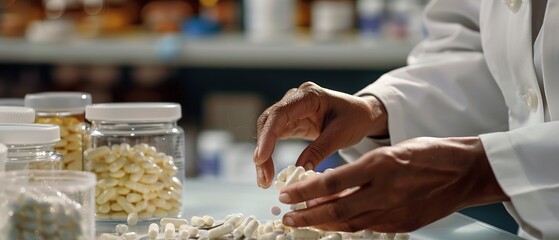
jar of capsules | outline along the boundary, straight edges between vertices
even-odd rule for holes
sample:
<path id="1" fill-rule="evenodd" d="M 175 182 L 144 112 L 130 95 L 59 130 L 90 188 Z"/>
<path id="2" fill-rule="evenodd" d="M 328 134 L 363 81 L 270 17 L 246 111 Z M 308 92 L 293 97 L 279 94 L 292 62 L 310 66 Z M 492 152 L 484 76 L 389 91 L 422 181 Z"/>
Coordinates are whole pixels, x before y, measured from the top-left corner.
<path id="1" fill-rule="evenodd" d="M 84 116 L 85 106 L 92 104 L 92 99 L 90 94 L 81 92 L 43 92 L 41 93 L 26 94 L 25 99 L 25 106 L 35 109 L 36 115 L 36 123 L 49 124 L 54 124 L 60 126 L 60 141 L 56 143 L 55 150 L 64 156 L 64 164 L 63 168 L 69 170 L 83 170 L 82 160 L 83 150 L 83 136 L 84 132 L 87 127 Z"/>
<path id="2" fill-rule="evenodd" d="M 0 172 L 0 182 L 4 185 L 0 190 L 0 239 L 66 239 L 70 240 L 95 239 L 94 200 L 95 175 L 89 172 L 62 170 L 16 170 L 7 172 Z"/>
<path id="3" fill-rule="evenodd" d="M 59 126 L 50 124 L 0 124 L 0 143 L 3 143 L 7 148 L 7 157 L 5 167 L 6 171 L 19 170 L 39 169 L 44 170 L 58 170 L 62 169 L 63 163 L 63 159 L 61 155 L 54 150 L 54 146 L 60 139 L 60 133 Z"/>
<path id="4" fill-rule="evenodd" d="M 181 105 L 174 103 L 107 103 L 105 104 L 94 104 L 86 107 L 86 119 L 92 123 L 87 135 L 90 143 L 84 153 L 84 166 L 86 170 L 94 172 L 97 176 L 96 195 L 96 220 L 102 220 L 117 221 L 130 220 L 134 223 L 138 220 L 152 220 L 167 217 L 177 217 L 181 215 L 182 209 L 182 184 L 184 177 L 184 132 L 176 123 L 181 117 Z"/>

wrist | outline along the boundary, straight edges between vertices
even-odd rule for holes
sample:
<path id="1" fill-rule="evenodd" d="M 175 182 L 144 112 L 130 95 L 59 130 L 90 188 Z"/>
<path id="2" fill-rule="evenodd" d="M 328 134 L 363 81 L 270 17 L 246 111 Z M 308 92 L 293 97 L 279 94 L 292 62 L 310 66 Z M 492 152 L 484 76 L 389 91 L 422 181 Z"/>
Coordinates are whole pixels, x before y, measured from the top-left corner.
<path id="1" fill-rule="evenodd" d="M 465 199 L 469 199 L 466 207 L 473 206 L 495 203 L 499 202 L 510 201 L 509 197 L 504 193 L 495 176 L 489 163 L 489 161 L 479 137 L 465 137 L 461 138 L 453 138 L 462 144 L 467 157 L 467 161 L 471 163 L 467 174 L 465 184 L 467 184 L 465 191 L 466 194 Z"/>
<path id="2" fill-rule="evenodd" d="M 388 123 L 388 116 L 387 111 L 383 103 L 376 97 L 372 95 L 361 95 L 360 98 L 366 105 L 369 110 L 369 114 L 371 121 L 370 127 L 367 132 L 365 136 L 376 138 L 386 138 L 389 136 Z"/>

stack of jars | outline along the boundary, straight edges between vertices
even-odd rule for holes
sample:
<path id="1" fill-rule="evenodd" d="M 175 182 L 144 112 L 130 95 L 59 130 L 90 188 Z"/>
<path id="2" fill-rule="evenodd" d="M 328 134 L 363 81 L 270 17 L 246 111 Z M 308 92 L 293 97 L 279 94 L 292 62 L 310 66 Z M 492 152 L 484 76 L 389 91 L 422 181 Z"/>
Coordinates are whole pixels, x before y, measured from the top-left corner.
<path id="1" fill-rule="evenodd" d="M 89 94 L 78 92 L 45 92 L 25 95 L 25 107 L 0 107 L 0 181 L 7 186 L 0 189 L 0 206 L 0 239 L 32 239 L 94 239 L 96 221 L 115 225 L 132 216 L 138 216 L 139 220 L 155 220 L 165 217 L 179 217 L 182 211 L 182 187 L 184 175 L 184 133 L 177 123 L 181 116 L 181 106 L 174 103 L 119 103 L 93 104 Z"/>

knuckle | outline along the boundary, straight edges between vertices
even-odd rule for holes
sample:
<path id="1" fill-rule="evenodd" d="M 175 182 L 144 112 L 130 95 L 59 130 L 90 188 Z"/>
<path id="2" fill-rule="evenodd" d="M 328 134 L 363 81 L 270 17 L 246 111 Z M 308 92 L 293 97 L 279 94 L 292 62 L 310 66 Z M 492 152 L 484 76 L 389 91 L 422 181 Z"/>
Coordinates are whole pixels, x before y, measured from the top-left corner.
<path id="1" fill-rule="evenodd" d="M 318 85 L 311 81 L 307 81 L 303 83 L 299 86 L 299 89 L 313 88 L 318 86 Z"/>
<path id="2" fill-rule="evenodd" d="M 332 204 L 328 204 L 326 207 L 326 213 L 333 219 L 346 219 L 345 212 L 341 206 L 342 205 Z"/>
<path id="3" fill-rule="evenodd" d="M 310 159 L 315 163 L 322 161 L 326 156 L 325 157 L 324 151 L 325 153 L 325 148 L 320 144 L 316 142 L 309 146 L 307 153 L 308 154 Z"/>
<path id="4" fill-rule="evenodd" d="M 328 174 L 323 176 L 325 177 L 321 178 L 321 184 L 326 193 L 330 195 L 335 194 L 341 191 L 339 186 L 340 186 L 339 180 L 335 178 Z"/>

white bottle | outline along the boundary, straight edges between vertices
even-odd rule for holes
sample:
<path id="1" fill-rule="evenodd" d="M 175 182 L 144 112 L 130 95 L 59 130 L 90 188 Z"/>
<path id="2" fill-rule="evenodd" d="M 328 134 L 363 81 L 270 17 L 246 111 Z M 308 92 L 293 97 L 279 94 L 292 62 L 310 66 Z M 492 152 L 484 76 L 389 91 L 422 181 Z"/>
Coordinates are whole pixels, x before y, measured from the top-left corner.
<path id="1" fill-rule="evenodd" d="M 420 40 L 424 36 L 423 31 L 423 27 L 421 19 L 422 9 L 423 11 L 424 6 L 421 0 L 390 0 L 388 6 L 388 12 L 390 15 L 390 22 L 389 33 L 392 38 L 399 39 L 414 41 Z"/>
<path id="2" fill-rule="evenodd" d="M 369 38 L 378 38 L 382 37 L 383 33 L 383 28 L 385 20 L 385 9 L 386 5 L 384 0 L 357 0 L 357 10 L 359 30 L 361 36 Z"/>

